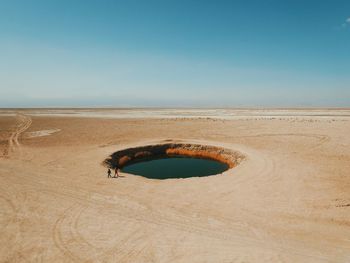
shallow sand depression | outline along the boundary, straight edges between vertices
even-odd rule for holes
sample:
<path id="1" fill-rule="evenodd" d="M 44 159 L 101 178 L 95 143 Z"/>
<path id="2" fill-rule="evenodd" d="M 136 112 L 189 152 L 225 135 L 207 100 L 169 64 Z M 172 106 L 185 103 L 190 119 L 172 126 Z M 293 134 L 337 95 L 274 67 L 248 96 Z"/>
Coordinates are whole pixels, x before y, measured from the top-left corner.
<path id="1" fill-rule="evenodd" d="M 103 111 L 90 109 L 89 116 L 80 116 L 87 110 L 75 110 L 77 116 L 50 115 L 51 111 L 35 110 L 5 112 L 0 119 L 0 191 L 0 262 L 230 262 L 350 262 L 350 137 L 350 120 L 347 109 L 337 110 L 320 109 L 321 115 L 303 108 L 301 115 L 296 109 L 273 110 L 274 118 L 269 111 L 250 110 L 226 110 L 225 114 L 239 116 L 234 118 L 216 118 L 212 110 L 191 111 L 182 109 L 179 117 L 175 117 L 176 111 L 167 110 L 165 114 L 172 114 L 171 118 L 144 110 L 144 117 L 125 110 L 118 116 L 118 110 L 109 110 L 106 119 Z M 156 145 L 181 153 L 212 153 L 211 158 L 218 153 L 235 165 L 220 176 L 166 180 L 153 180 L 124 173 L 117 179 L 107 179 L 106 158 L 113 162 L 132 153 L 142 157 Z M 45 136 L 26 136 L 37 131 L 58 131 Z M 119 157 L 112 154 L 123 152 Z M 220 109 L 214 113 L 220 115 Z"/>

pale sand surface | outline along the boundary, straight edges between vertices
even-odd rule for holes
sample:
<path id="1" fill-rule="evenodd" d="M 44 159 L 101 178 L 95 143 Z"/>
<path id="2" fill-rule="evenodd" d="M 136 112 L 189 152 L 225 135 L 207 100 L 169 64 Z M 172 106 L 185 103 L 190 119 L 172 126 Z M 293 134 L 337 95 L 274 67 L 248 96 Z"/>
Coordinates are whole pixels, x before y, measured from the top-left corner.
<path id="1" fill-rule="evenodd" d="M 68 112 L 41 110 L 1 110 L 0 125 L 0 262 L 215 262 L 350 262 L 350 109 L 284 110 L 214 110 L 160 110 L 70 110 L 74 118 L 66 116 Z M 247 158 L 237 167 L 217 176 L 159 181 L 126 174 L 120 179 L 107 179 L 106 168 L 100 164 L 114 151 L 138 145 L 160 143 L 165 140 L 173 140 L 219 146 L 239 151 Z"/>

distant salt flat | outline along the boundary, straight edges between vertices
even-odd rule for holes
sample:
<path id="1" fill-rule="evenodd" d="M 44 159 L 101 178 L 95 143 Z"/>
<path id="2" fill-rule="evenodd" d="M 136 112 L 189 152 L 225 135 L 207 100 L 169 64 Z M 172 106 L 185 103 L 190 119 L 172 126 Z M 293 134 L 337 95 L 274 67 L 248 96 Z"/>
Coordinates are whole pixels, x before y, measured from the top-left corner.
<path id="1" fill-rule="evenodd" d="M 29 132 L 26 133 L 26 137 L 29 138 L 41 137 L 46 136 L 53 135 L 51 134 L 56 133 L 62 130 L 60 129 L 52 129 L 48 130 L 44 130 Z"/>
<path id="2" fill-rule="evenodd" d="M 227 120 L 254 118 L 283 118 L 287 117 L 308 118 L 310 117 L 323 119 L 326 118 L 346 119 L 350 118 L 350 109 L 37 109 L 15 110 L 0 110 L 0 116 L 13 116 L 19 111 L 32 116 L 70 117 L 99 118 L 110 118 L 114 119 L 135 118 L 211 118 Z"/>

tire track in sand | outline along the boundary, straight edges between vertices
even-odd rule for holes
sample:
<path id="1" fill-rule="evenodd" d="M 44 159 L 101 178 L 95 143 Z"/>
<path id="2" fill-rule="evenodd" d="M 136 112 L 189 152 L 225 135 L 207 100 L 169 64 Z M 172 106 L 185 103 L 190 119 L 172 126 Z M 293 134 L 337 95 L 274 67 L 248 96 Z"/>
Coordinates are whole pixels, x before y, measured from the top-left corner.
<path id="1" fill-rule="evenodd" d="M 147 247 L 147 234 L 142 231 L 141 225 L 136 222 L 149 223 L 150 226 L 171 228 L 191 234 L 195 234 L 207 238 L 211 238 L 223 241 L 232 245 L 244 244 L 247 246 L 254 244 L 259 245 L 279 256 L 286 248 L 280 244 L 264 244 L 264 240 L 260 240 L 253 236 L 242 233 L 236 229 L 229 229 L 223 230 L 209 227 L 205 222 L 196 220 L 193 222 L 190 217 L 184 218 L 178 218 L 173 214 L 163 214 L 158 211 L 152 211 L 151 216 L 148 211 L 135 211 L 134 209 L 116 204 L 114 205 L 107 205 L 100 201 L 90 200 L 89 204 L 82 200 L 78 200 L 75 204 L 64 211 L 55 223 L 53 230 L 53 237 L 56 247 L 59 248 L 60 252 L 74 262 L 90 262 L 99 259 L 112 259 L 117 262 L 130 262 L 130 258 L 137 259 L 142 255 Z M 117 214 L 127 221 L 135 221 L 134 231 L 125 235 L 118 241 L 110 247 L 105 250 L 98 247 L 84 238 L 79 232 L 77 228 L 81 217 L 86 216 L 84 213 L 90 206 L 100 207 Z M 293 255 L 313 259 L 326 261 L 328 260 L 319 255 L 306 253 L 303 249 L 294 249 L 290 251 Z"/>
<path id="2" fill-rule="evenodd" d="M 28 116 L 23 114 L 17 114 L 16 116 L 16 120 L 17 124 L 13 132 L 11 132 L 10 136 L 9 136 L 7 145 L 4 150 L 3 153 L 3 157 L 8 157 L 11 153 L 16 151 L 16 149 L 20 149 L 20 147 L 19 136 L 26 130 L 30 127 L 32 123 L 32 119 Z"/>
<path id="3" fill-rule="evenodd" d="M 139 227 L 135 227 L 134 231 L 128 235 L 125 236 L 115 244 L 105 249 L 95 246 L 87 241 L 78 231 L 78 226 L 79 220 L 82 214 L 89 206 L 80 202 L 76 202 L 62 213 L 55 223 L 53 230 L 53 240 L 55 245 L 60 251 L 64 255 L 74 262 L 94 262 L 98 259 L 117 259 L 117 262 L 126 262 L 131 258 L 137 258 L 142 252 L 146 246 L 143 241 L 146 238 Z"/>
<path id="4" fill-rule="evenodd" d="M 331 137 L 327 135 L 323 134 L 319 134 L 299 133 L 264 133 L 266 134 L 249 135 L 235 136 L 230 137 L 233 138 L 255 138 L 274 137 L 301 137 L 317 139 L 319 141 L 312 146 L 308 149 L 314 149 L 321 146 L 321 145 L 330 141 L 331 139 Z"/>

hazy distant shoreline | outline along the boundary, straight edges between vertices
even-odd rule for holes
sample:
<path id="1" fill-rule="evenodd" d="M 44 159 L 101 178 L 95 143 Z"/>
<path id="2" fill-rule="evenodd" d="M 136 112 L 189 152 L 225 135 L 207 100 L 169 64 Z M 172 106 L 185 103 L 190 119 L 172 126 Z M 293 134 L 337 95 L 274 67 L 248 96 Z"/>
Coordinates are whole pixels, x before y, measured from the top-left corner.
<path id="1" fill-rule="evenodd" d="M 306 118 L 310 117 L 317 118 L 341 118 L 348 119 L 350 116 L 350 108 L 271 108 L 186 108 L 28 108 L 24 109 L 0 109 L 0 116 L 12 116 L 20 112 L 35 117 L 43 116 L 60 117 L 108 118 L 116 119 L 133 118 L 204 118 L 212 118 L 228 120 L 234 119 L 269 118 Z"/>

